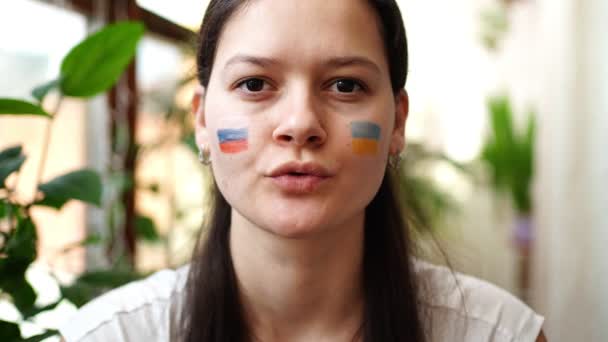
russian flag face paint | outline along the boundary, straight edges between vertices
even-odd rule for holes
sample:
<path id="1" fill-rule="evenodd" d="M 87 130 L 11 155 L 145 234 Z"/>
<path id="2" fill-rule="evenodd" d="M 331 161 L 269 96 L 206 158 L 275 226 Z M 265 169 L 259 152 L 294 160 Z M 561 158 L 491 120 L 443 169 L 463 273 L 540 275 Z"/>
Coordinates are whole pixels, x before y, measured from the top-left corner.
<path id="1" fill-rule="evenodd" d="M 217 132 L 220 148 L 223 153 L 227 153 L 231 154 L 238 153 L 242 152 L 248 149 L 248 128 L 243 128 L 241 129 L 221 129 Z"/>
<path id="2" fill-rule="evenodd" d="M 378 145 L 380 138 L 381 130 L 380 126 L 374 123 L 365 121 L 351 122 L 351 129 L 353 141 L 352 146 L 354 154 L 365 155 L 373 155 L 378 153 Z"/>

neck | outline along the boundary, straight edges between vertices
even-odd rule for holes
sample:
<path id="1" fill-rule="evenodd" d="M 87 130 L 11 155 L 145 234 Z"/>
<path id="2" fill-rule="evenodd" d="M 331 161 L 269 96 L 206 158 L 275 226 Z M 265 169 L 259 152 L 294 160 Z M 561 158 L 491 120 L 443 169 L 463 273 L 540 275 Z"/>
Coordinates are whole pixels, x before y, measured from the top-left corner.
<path id="1" fill-rule="evenodd" d="M 231 253 L 247 321 L 253 333 L 263 341 L 349 341 L 360 326 L 363 313 L 362 271 L 364 213 L 338 226 L 325 229 L 313 236 L 297 239 L 289 239 L 255 226 L 233 210 L 230 237 Z"/>

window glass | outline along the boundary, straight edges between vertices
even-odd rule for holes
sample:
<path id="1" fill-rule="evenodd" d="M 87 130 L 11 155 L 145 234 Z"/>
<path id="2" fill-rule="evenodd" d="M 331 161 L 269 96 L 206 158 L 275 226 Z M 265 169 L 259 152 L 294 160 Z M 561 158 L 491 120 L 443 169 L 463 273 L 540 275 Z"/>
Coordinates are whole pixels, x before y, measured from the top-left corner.
<path id="1" fill-rule="evenodd" d="M 176 1 L 154 0 L 137 0 L 138 5 L 167 19 L 182 26 L 193 30 L 197 30 L 202 20 L 205 11 L 210 0 L 182 0 Z"/>
<path id="2" fill-rule="evenodd" d="M 185 143 L 191 135 L 192 131 L 193 116 L 190 110 L 190 100 L 197 82 L 194 78 L 195 72 L 194 51 L 192 46 L 182 46 L 148 34 L 139 46 L 137 61 L 137 76 L 140 95 L 136 143 L 141 146 L 139 152 L 136 179 L 138 186 L 136 202 L 138 215 L 142 215 L 152 220 L 165 243 L 152 243 L 140 241 L 138 246 L 136 265 L 138 269 L 148 271 L 163 267 L 180 265 L 188 260 L 201 223 L 206 192 L 206 181 L 194 150 Z"/>

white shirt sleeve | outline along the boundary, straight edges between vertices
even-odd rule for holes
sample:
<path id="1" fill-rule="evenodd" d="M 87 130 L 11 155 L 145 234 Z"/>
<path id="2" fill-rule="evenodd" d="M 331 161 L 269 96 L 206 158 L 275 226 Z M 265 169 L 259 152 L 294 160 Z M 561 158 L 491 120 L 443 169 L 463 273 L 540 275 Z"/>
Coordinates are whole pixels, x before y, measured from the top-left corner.
<path id="1" fill-rule="evenodd" d="M 418 273 L 425 281 L 426 290 L 421 302 L 424 308 L 427 324 L 427 334 L 432 337 L 431 342 L 457 341 L 486 342 L 535 342 L 541 330 L 544 318 L 538 314 L 516 297 L 504 290 L 488 282 L 469 276 L 457 273 L 453 274 L 447 268 L 418 261 Z"/>

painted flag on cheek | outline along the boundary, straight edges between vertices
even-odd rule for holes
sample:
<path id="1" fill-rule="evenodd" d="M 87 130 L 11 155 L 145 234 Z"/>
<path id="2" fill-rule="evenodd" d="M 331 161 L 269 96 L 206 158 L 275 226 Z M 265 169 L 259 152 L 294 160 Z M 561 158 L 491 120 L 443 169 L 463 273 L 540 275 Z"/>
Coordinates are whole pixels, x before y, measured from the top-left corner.
<path id="1" fill-rule="evenodd" d="M 220 148 L 223 153 L 228 153 L 232 154 L 242 152 L 248 149 L 248 131 L 246 127 L 241 129 L 221 129 L 217 132 Z"/>
<path id="2" fill-rule="evenodd" d="M 354 154 L 365 155 L 372 155 L 378 153 L 378 145 L 380 138 L 381 129 L 380 126 L 371 122 L 362 121 L 360 122 L 351 122 L 351 130 L 353 141 L 352 146 Z"/>

